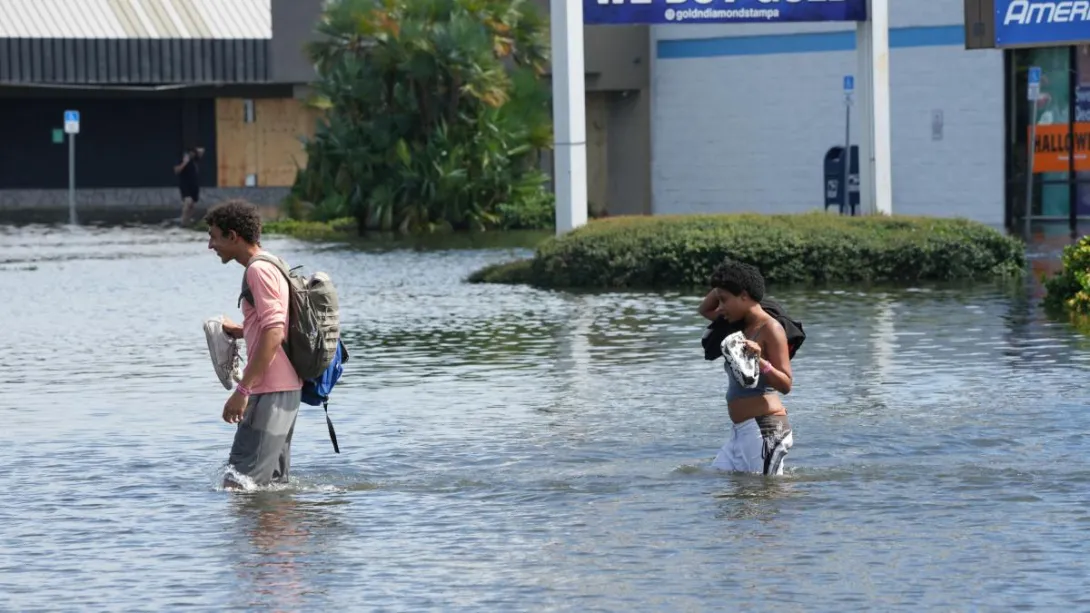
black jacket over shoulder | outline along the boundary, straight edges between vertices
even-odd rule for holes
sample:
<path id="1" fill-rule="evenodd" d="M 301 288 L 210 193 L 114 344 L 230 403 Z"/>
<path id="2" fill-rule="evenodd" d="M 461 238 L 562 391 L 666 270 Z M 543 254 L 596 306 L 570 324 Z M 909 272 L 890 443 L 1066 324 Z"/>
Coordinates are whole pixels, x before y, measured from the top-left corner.
<path id="1" fill-rule="evenodd" d="M 729 322 L 724 317 L 720 316 L 708 325 L 702 337 L 705 359 L 710 361 L 722 357 L 721 343 L 727 336 L 744 328 L 744 321 Z M 781 324 L 786 334 L 790 358 L 794 358 L 795 354 L 806 338 L 802 323 L 791 318 L 779 303 L 769 299 L 765 299 L 760 302 L 761 307 Z"/>

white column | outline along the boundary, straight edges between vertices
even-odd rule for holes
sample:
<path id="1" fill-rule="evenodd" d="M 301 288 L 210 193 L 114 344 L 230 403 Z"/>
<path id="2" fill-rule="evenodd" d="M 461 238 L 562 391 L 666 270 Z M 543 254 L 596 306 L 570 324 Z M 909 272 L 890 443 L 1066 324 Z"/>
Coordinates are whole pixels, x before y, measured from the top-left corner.
<path id="1" fill-rule="evenodd" d="M 587 220 L 587 177 L 583 26 L 582 0 L 551 0 L 550 22 L 551 27 L 554 152 L 554 179 L 556 202 L 556 233 L 559 235 L 585 224 Z"/>
<path id="2" fill-rule="evenodd" d="M 889 74 L 889 21 L 888 0 L 868 0 L 868 20 L 857 24 L 856 43 L 858 67 L 857 87 L 858 115 L 860 119 L 859 143 L 860 171 L 860 209 L 865 214 L 892 214 L 890 95 Z"/>

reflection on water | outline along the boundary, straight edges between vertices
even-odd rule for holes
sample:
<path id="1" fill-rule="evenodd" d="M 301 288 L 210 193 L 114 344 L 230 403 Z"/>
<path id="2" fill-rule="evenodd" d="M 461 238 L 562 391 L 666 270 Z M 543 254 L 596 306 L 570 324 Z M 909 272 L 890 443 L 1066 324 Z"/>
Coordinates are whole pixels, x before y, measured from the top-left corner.
<path id="1" fill-rule="evenodd" d="M 530 253 L 516 247 L 324 246 L 274 239 L 267 245 L 294 263 L 329 271 L 340 287 L 345 338 L 354 354 L 330 407 L 343 453 L 332 453 L 320 408 L 303 407 L 293 443 L 293 483 L 266 491 L 229 494 L 217 486 L 233 432 L 218 418 L 226 394 L 212 372 L 200 325 L 210 314 L 236 315 L 240 267 L 219 265 L 199 234 L 159 229 L 0 229 L 0 277 L 7 291 L 1 305 L 0 372 L 5 373 L 0 476 L 9 493 L 0 509 L 0 604 L 2 610 L 658 610 L 892 609 L 1052 607 L 1084 602 L 1087 465 L 1087 340 L 1040 316 L 1038 284 L 922 287 L 898 290 L 778 290 L 776 294 L 804 324 L 809 337 L 795 361 L 796 389 L 786 400 L 796 437 L 783 479 L 717 474 L 706 468 L 728 432 L 722 366 L 702 360 L 697 292 L 580 294 L 462 283 L 472 269 Z"/>
<path id="2" fill-rule="evenodd" d="M 299 559 L 304 556 L 312 539 L 312 533 L 308 519 L 315 521 L 316 527 L 321 527 L 321 513 L 313 513 L 310 518 L 290 494 L 276 493 L 262 494 L 254 496 L 239 495 L 231 504 L 232 510 L 238 517 L 238 541 L 233 548 L 244 553 L 236 565 L 239 593 L 249 595 L 249 601 L 234 606 L 258 606 L 295 609 L 303 605 L 303 594 L 308 590 Z"/>
<path id="3" fill-rule="evenodd" d="M 232 609 L 297 610 L 305 608 L 308 593 L 322 591 L 320 577 L 314 576 L 317 569 L 335 573 L 336 567 L 334 553 L 340 540 L 350 533 L 339 521 L 335 501 L 309 500 L 292 491 L 241 493 L 230 497 L 228 505 L 235 524 L 230 530 L 234 537 L 230 547 L 229 564 L 234 570 L 234 581 L 238 598 L 230 604 Z M 329 562 L 315 564 L 322 557 Z"/>

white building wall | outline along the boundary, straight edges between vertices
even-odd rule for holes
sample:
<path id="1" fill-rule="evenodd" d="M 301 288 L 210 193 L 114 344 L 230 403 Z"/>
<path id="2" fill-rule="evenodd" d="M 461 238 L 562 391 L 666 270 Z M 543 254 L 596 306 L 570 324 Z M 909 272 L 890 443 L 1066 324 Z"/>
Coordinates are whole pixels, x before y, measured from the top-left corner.
<path id="1" fill-rule="evenodd" d="M 843 75 L 857 73 L 853 23 L 812 24 L 666 25 L 652 27 L 652 140 L 653 210 L 654 214 L 730 212 L 798 212 L 823 208 L 823 157 L 827 149 L 844 143 Z M 1003 56 L 999 50 L 965 50 L 962 40 L 963 0 L 891 0 L 891 96 L 894 214 L 958 216 L 1001 225 L 1004 211 L 1004 143 Z M 942 139 L 932 140 L 933 111 L 942 111 Z M 853 113 L 853 144 L 858 144 L 859 120 Z"/>

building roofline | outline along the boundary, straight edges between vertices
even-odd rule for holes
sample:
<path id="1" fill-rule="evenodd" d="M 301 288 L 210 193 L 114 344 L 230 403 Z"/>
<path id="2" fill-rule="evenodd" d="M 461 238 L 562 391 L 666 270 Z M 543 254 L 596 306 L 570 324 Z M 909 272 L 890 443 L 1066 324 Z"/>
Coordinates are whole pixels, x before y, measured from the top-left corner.
<path id="1" fill-rule="evenodd" d="M 272 38 L 272 19 L 271 0 L 3 0 L 3 8 L 0 12 L 0 39 L 50 39 L 73 40 L 90 39 L 143 40 L 243 40 Z"/>

